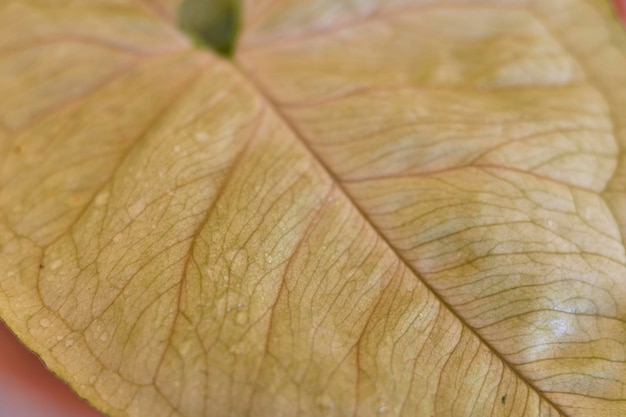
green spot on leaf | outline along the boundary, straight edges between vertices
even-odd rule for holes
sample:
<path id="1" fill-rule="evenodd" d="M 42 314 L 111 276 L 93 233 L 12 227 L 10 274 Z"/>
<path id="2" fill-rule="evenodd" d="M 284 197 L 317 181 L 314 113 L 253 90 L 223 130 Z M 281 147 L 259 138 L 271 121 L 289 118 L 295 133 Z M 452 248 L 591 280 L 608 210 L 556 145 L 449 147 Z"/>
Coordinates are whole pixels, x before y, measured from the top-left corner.
<path id="1" fill-rule="evenodd" d="M 240 0 L 185 0 L 179 10 L 178 23 L 180 28 L 184 31 L 201 47 L 207 47 L 224 56 L 232 56 L 239 31 L 240 13 L 241 9 Z"/>

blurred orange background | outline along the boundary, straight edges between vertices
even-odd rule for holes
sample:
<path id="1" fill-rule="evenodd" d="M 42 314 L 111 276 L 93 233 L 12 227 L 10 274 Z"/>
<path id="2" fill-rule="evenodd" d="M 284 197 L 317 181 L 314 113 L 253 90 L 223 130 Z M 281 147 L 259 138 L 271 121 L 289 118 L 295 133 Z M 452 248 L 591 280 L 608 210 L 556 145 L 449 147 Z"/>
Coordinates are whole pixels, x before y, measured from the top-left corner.
<path id="1" fill-rule="evenodd" d="M 11 332 L 0 322 L 0 417 L 103 417 L 74 394 L 69 387 L 59 380 L 44 367 L 37 357 L 23 347 Z M 618 14 L 626 23 L 626 0 L 613 0 Z"/>
<path id="2" fill-rule="evenodd" d="M 36 356 L 22 346 L 12 333 L 0 321 L 0 417 L 103 417 L 86 403 L 79 399 L 68 387 L 45 368 Z"/>
<path id="3" fill-rule="evenodd" d="M 613 0 L 613 2 L 617 10 L 618 15 L 622 18 L 622 19 L 626 24 L 626 0 Z"/>

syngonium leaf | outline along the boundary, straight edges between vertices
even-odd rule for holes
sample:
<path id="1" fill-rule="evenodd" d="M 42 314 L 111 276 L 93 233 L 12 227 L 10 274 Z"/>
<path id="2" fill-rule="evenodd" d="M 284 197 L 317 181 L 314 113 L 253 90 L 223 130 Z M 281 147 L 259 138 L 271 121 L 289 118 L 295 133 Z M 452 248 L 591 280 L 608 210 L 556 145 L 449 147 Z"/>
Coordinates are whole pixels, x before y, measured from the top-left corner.
<path id="1" fill-rule="evenodd" d="M 0 246 L 0 315 L 25 343 L 82 396 L 111 416 L 549 416 L 612 417 L 626 415 L 626 158 L 626 35 L 602 0 L 484 0 L 451 2 L 410 0 L 261 0 L 244 2 L 240 42 L 230 61 L 196 47 L 175 27 L 177 0 L 4 1 L 0 5 Z"/>

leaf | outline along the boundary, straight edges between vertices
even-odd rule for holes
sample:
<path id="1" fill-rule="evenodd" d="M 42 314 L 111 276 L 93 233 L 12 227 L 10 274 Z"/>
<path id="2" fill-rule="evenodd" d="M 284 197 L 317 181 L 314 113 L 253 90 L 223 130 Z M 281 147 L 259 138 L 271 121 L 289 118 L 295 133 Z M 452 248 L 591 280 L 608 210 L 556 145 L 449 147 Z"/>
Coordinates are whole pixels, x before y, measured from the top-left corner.
<path id="1" fill-rule="evenodd" d="M 602 417 L 626 415 L 626 250 L 626 157 L 626 35 L 603 0 L 421 1 L 260 0 L 244 2 L 241 39 L 231 62 L 194 46 L 174 25 L 177 0 L 75 1 L 20 0 L 0 2 L 0 314 L 13 331 L 80 395 L 111 416 L 569 416 Z"/>

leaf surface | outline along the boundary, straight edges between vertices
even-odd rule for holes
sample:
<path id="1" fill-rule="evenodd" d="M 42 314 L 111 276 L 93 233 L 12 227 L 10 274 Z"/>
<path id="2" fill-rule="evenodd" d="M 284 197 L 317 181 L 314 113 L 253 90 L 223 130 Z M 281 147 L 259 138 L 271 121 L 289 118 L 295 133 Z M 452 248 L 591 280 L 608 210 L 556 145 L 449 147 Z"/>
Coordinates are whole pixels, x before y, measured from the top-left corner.
<path id="1" fill-rule="evenodd" d="M 111 416 L 556 416 L 605 417 L 626 415 L 626 158 L 626 34 L 603 0 L 424 1 L 414 0 L 258 0 L 244 2 L 243 31 L 232 62 L 194 47 L 174 25 L 177 0 L 8 1 L 0 2 L 0 315 L 25 343 L 82 396 Z"/>

